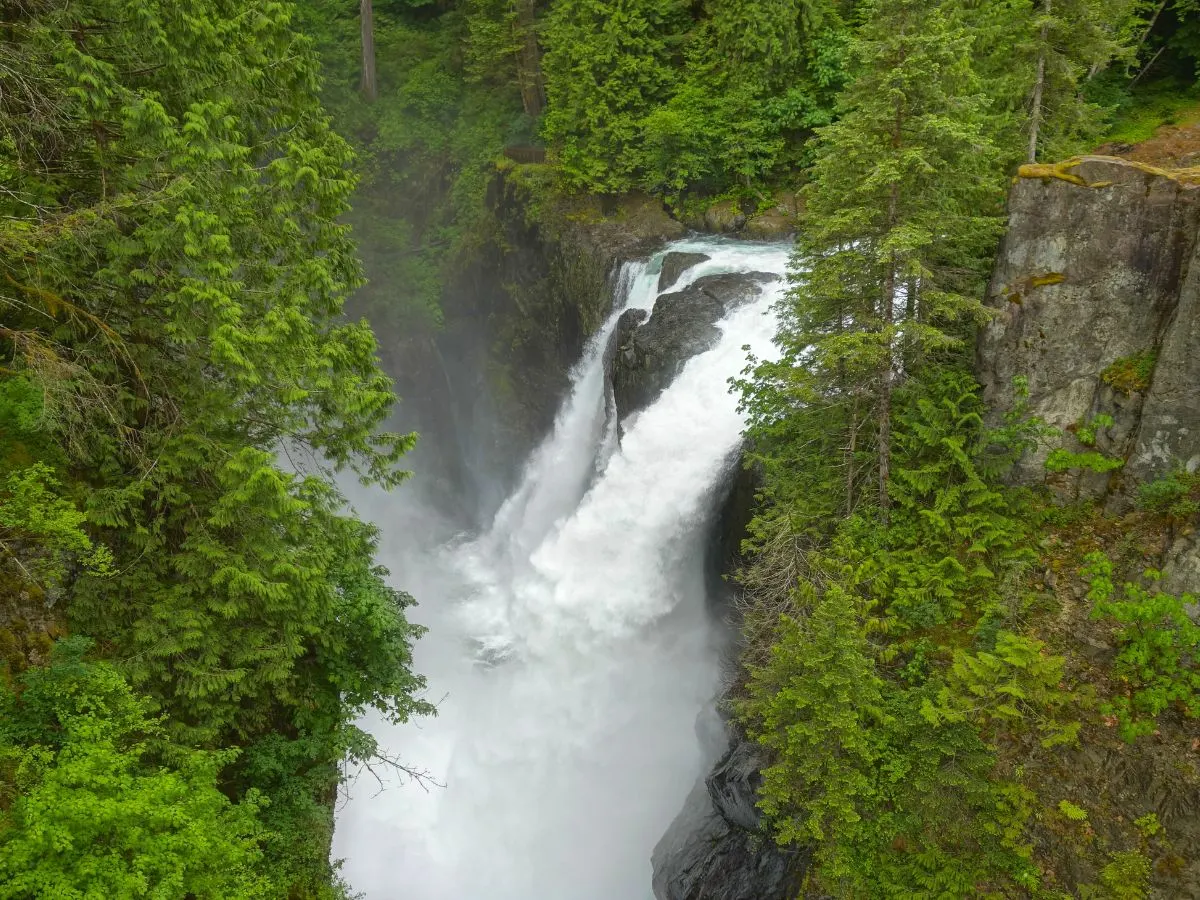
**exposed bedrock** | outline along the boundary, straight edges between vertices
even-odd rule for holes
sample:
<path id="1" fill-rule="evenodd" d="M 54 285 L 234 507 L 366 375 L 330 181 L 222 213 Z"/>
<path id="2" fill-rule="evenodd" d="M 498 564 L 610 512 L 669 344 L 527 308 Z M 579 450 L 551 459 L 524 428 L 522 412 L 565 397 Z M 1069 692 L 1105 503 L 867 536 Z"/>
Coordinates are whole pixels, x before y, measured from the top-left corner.
<path id="1" fill-rule="evenodd" d="M 756 807 L 756 793 L 761 780 L 760 770 L 766 762 L 757 746 L 737 734 L 731 734 L 729 746 L 712 771 L 695 785 L 679 815 L 655 848 L 652 856 L 654 893 L 657 900 L 788 900 L 794 895 L 809 861 L 808 852 L 778 848 L 761 829 L 762 814 Z"/>
<path id="2" fill-rule="evenodd" d="M 657 298 L 651 316 L 640 310 L 629 310 L 621 318 L 611 337 L 606 353 L 606 372 L 618 417 L 622 420 L 651 404 L 676 377 L 689 359 L 715 345 L 720 334 L 717 324 L 730 310 L 760 295 L 762 285 L 779 279 L 772 273 L 753 272 L 720 274 L 701 277 L 680 291 L 662 294 Z"/>
<path id="3" fill-rule="evenodd" d="M 1009 227 L 1000 249 L 986 300 L 996 316 L 982 332 L 977 345 L 977 371 L 993 415 L 998 418 L 1018 403 L 1015 378 L 1027 383 L 1029 411 L 1060 431 L 1060 436 L 1024 456 L 1016 476 L 1027 483 L 1045 481 L 1065 499 L 1098 498 L 1115 511 L 1128 510 L 1139 486 L 1180 469 L 1195 471 L 1200 464 L 1200 185 L 1193 176 L 1157 169 L 1122 159 L 1092 156 L 1054 166 L 1024 166 L 1009 195 Z M 1177 592 L 1200 590 L 1200 549 L 1190 535 L 1182 535 L 1164 555 L 1165 588 Z M 1121 463 L 1113 471 L 1100 473 L 1078 468 L 1047 475 L 1044 462 L 1056 448 L 1076 453 L 1098 452 Z"/>

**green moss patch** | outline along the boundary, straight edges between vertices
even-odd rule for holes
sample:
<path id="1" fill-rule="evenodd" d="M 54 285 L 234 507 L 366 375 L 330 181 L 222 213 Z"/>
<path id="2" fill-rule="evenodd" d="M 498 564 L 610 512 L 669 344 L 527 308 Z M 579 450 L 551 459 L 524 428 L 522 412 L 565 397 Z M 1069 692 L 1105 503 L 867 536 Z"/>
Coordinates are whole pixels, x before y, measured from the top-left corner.
<path id="1" fill-rule="evenodd" d="M 1157 360 L 1157 351 L 1153 349 L 1129 356 L 1119 358 L 1102 371 L 1101 380 L 1120 393 L 1127 395 L 1143 391 L 1149 386 Z"/>

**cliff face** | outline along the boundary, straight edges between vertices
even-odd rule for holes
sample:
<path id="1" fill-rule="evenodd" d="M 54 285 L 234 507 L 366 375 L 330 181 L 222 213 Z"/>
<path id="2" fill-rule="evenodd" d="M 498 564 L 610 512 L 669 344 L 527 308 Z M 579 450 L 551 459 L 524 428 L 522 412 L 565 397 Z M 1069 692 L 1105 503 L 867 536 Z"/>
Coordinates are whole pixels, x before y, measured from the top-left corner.
<path id="1" fill-rule="evenodd" d="M 1027 378 L 1031 412 L 1065 433 L 1060 445 L 1076 453 L 1090 449 L 1077 439 L 1098 416 L 1109 415 L 1114 424 L 1097 430 L 1095 449 L 1126 462 L 1111 474 L 1062 476 L 1051 486 L 1075 496 L 1112 496 L 1119 505 L 1133 487 L 1183 466 L 1194 468 L 1200 461 L 1200 407 L 1195 398 L 1200 359 L 1200 265 L 1195 264 L 1200 223 L 1200 185 L 1188 177 L 1173 177 L 1139 164 L 1108 157 L 1085 157 L 1074 165 L 1025 167 L 1011 190 L 1009 228 L 998 257 L 986 303 L 997 313 L 978 341 L 978 371 L 990 406 L 999 414 L 1014 407 L 1013 377 Z M 1022 461 L 1021 475 L 1028 480 L 1038 478 L 1053 443 Z"/>
<path id="2" fill-rule="evenodd" d="M 1001 246 L 986 302 L 996 316 L 980 335 L 976 365 L 989 405 L 998 417 L 1015 406 L 1014 377 L 1027 380 L 1029 411 L 1062 432 L 1020 462 L 1018 477 L 1029 483 L 1045 479 L 1063 498 L 1100 498 L 1113 512 L 1128 510 L 1139 486 L 1181 468 L 1194 472 L 1200 462 L 1200 176 L 1189 170 L 1169 172 L 1113 157 L 1085 157 L 1063 165 L 1023 167 L 1009 195 L 1009 228 Z M 1200 554 L 1185 535 L 1166 551 L 1164 562 L 1169 590 L 1200 590 Z M 1075 453 L 1099 452 L 1113 461 L 1111 472 L 1071 471 L 1045 476 L 1047 455 L 1059 448 Z"/>

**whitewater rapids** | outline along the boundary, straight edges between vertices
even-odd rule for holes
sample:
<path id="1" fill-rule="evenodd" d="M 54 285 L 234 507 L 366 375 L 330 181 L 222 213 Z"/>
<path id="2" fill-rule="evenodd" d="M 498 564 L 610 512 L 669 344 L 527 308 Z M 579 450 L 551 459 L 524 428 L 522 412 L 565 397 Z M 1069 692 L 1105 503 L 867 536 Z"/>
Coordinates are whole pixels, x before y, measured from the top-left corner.
<path id="1" fill-rule="evenodd" d="M 771 308 L 785 282 L 766 285 L 759 299 L 736 308 L 719 323 L 721 338 L 711 350 L 695 356 L 654 404 L 627 420 L 620 446 L 604 397 L 603 350 L 622 309 L 653 307 L 662 253 L 647 262 L 626 264 L 615 310 L 577 364 L 552 433 L 529 458 L 521 481 L 485 533 L 420 550 L 429 510 L 402 509 L 402 501 L 356 497 L 356 505 L 383 528 L 382 556 L 396 583 L 419 599 L 413 618 L 431 629 L 416 647 L 415 667 L 429 678 L 429 698 L 439 704 L 439 716 L 395 728 L 370 719 L 365 723 L 386 751 L 431 774 L 443 787 L 396 781 L 382 785 L 360 772 L 338 810 L 333 857 L 345 859 L 343 878 L 371 900 L 651 900 L 650 853 L 706 764 L 694 723 L 718 689 L 718 646 L 705 601 L 704 544 L 717 488 L 743 425 L 727 381 L 741 372 L 749 352 L 769 358 L 776 323 Z M 710 273 L 786 270 L 786 246 L 690 239 L 665 249 L 706 252 L 712 259 L 686 271 L 672 291 Z"/>

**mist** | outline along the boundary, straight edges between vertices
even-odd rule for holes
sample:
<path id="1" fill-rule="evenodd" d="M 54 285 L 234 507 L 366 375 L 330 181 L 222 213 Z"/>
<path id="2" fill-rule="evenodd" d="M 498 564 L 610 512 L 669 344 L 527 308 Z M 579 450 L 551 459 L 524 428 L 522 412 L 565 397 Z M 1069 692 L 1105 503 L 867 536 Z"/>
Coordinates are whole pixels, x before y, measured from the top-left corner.
<path id="1" fill-rule="evenodd" d="M 627 264 L 617 306 L 574 370 L 552 432 L 530 457 L 519 482 L 485 527 L 477 529 L 420 483 L 421 454 L 413 459 L 418 476 L 393 495 L 354 490 L 350 498 L 358 511 L 381 526 L 380 556 L 398 586 L 420 601 L 409 617 L 430 629 L 415 647 L 415 668 L 426 676 L 438 717 L 395 727 L 370 718 L 364 723 L 387 753 L 430 775 L 423 784 L 376 766 L 353 774 L 339 805 L 333 857 L 344 859 L 343 877 L 369 900 L 650 900 L 650 851 L 676 814 L 711 753 L 697 732 L 696 722 L 718 693 L 723 630 L 714 623 L 706 587 L 705 552 L 723 472 L 740 441 L 741 421 L 727 383 L 745 364 L 747 344 L 757 356 L 770 355 L 778 284 L 725 317 L 717 346 L 693 358 L 656 402 L 626 421 L 620 443 L 605 397 L 602 353 L 622 307 L 652 308 L 661 254 L 648 262 Z M 713 258 L 686 273 L 681 284 L 712 272 L 785 269 L 787 248 L 708 240 L 681 242 L 667 249 L 700 249 Z"/>

